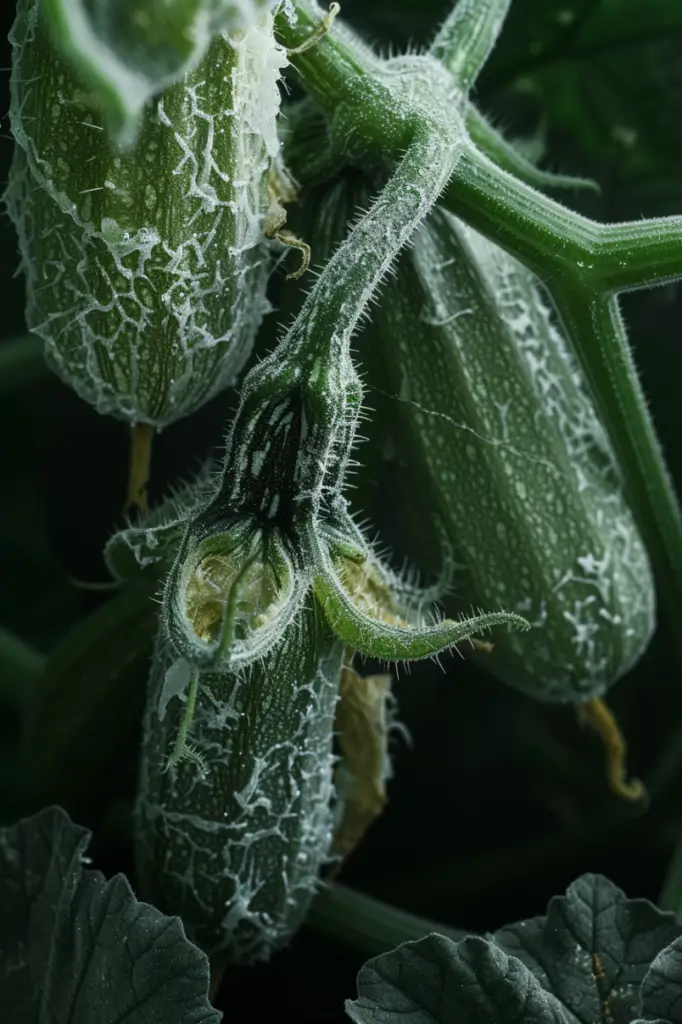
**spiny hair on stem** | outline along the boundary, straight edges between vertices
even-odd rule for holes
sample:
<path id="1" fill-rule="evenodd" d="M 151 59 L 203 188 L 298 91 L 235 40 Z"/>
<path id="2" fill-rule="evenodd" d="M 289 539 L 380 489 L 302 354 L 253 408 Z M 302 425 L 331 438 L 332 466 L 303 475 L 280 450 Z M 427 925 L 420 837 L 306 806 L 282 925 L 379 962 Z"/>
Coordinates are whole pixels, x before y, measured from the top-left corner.
<path id="1" fill-rule="evenodd" d="M 166 763 L 163 769 L 164 774 L 167 771 L 173 774 L 182 763 L 189 763 L 196 767 L 198 773 L 201 778 L 207 778 L 208 774 L 208 770 L 205 758 L 192 744 L 185 743 L 182 749 L 174 757 L 173 753 L 167 756 Z"/>
<path id="2" fill-rule="evenodd" d="M 377 56 L 384 61 L 390 61 L 402 57 L 419 57 L 428 56 L 428 47 L 422 45 L 409 38 L 404 45 L 397 44 L 395 40 L 386 41 L 382 40 L 378 43 Z"/>

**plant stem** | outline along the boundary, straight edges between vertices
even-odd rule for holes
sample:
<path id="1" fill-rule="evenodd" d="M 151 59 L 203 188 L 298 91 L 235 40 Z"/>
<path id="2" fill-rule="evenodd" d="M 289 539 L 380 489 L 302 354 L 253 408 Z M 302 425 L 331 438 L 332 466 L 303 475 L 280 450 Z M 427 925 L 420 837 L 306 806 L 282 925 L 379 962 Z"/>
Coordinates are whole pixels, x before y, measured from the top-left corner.
<path id="1" fill-rule="evenodd" d="M 565 286 L 553 289 L 552 293 L 557 309 L 593 392 L 623 473 L 628 498 L 645 540 L 664 598 L 663 606 L 676 622 L 674 633 L 679 637 L 679 623 L 682 619 L 682 516 L 640 385 L 615 297 Z"/>
<path id="2" fill-rule="evenodd" d="M 468 146 L 459 161 L 449 185 L 441 198 L 441 204 L 497 244 L 507 249 L 546 281 L 569 277 L 594 290 L 611 292 L 663 284 L 682 276 L 682 217 L 674 216 L 613 225 L 600 224 L 573 211 L 510 174 L 473 146 Z"/>
<path id="3" fill-rule="evenodd" d="M 476 147 L 499 167 L 536 189 L 587 189 L 600 192 L 600 185 L 595 180 L 574 176 L 560 174 L 540 169 L 527 159 L 511 144 L 502 135 L 473 104 L 469 104 L 466 114 L 466 126 L 469 137 Z"/>
<path id="4" fill-rule="evenodd" d="M 598 260 L 594 268 L 602 288 L 611 291 L 630 290 L 668 283 L 682 277 L 682 215 L 619 224 L 605 225 L 601 228 L 601 235 L 597 251 Z"/>
<path id="5" fill-rule="evenodd" d="M 682 518 L 638 379 L 613 292 L 664 283 L 682 275 L 682 216 L 626 224 L 602 225 L 582 216 L 536 190 L 498 166 L 469 142 L 455 163 L 451 179 L 440 199 L 442 205 L 527 265 L 549 289 L 590 386 L 622 468 L 629 499 L 645 539 L 661 585 L 668 613 L 682 621 Z M 302 55 L 305 85 L 332 110 L 363 83 L 358 77 L 362 53 L 349 35 L 342 44 L 326 37 Z M 501 13 L 504 3 L 476 4 L 463 0 L 446 21 L 432 51 L 451 63 L 453 42 L 467 18 L 480 19 L 481 40 L 495 27 L 493 12 Z M 371 97 L 371 114 L 352 125 L 357 135 L 383 133 L 383 157 L 396 159 L 394 121 L 400 114 L 388 92 L 377 91 Z M 296 13 L 308 32 L 314 27 L 316 6 L 308 0 L 292 0 Z M 319 83 L 333 71 L 331 92 Z M 466 68 L 459 69 L 466 80 Z"/>
<path id="6" fill-rule="evenodd" d="M 23 712 L 32 695 L 35 686 L 43 670 L 46 659 L 41 653 L 8 631 L 0 628 L 0 700 L 20 714 Z"/>
<path id="7" fill-rule="evenodd" d="M 427 121 L 425 128 L 417 133 L 395 171 L 363 218 L 355 225 L 342 246 L 335 251 L 326 263 L 324 273 L 306 298 L 299 316 L 280 347 L 282 355 L 286 350 L 295 351 L 300 358 L 317 358 L 322 355 L 338 362 L 347 359 L 351 338 L 373 294 L 398 253 L 434 205 L 461 153 L 456 135 L 438 134 Z"/>
<path id="8" fill-rule="evenodd" d="M 151 425 L 146 423 L 139 423 L 132 426 L 131 431 L 130 461 L 129 468 L 127 507 L 135 507 L 146 512 L 148 504 L 147 492 L 150 476 L 153 440 L 155 431 Z"/>
<path id="9" fill-rule="evenodd" d="M 336 19 L 330 29 L 310 47 L 297 54 L 292 54 L 292 63 L 303 75 L 307 90 L 325 110 L 333 109 L 343 101 L 357 104 L 360 96 L 367 96 L 367 91 L 377 84 L 377 72 L 382 62 L 358 38 Z M 294 4 L 281 6 L 275 20 L 276 31 L 280 41 L 286 48 L 293 51 L 309 40 L 318 30 L 327 13 L 314 0 L 295 0 Z"/>
<path id="10" fill-rule="evenodd" d="M 500 33 L 510 5 L 510 0 L 459 0 L 446 18 L 431 46 L 430 53 L 444 64 L 453 75 L 464 92 L 469 92 L 495 44 Z"/>
<path id="11" fill-rule="evenodd" d="M 305 925 L 318 933 L 350 945 L 366 956 L 374 956 L 392 949 L 403 942 L 416 940 L 435 932 L 456 941 L 460 940 L 470 933 L 401 910 L 389 904 L 337 883 L 321 891 L 314 902 Z"/>
<path id="12" fill-rule="evenodd" d="M 586 276 L 593 261 L 592 253 L 597 244 L 600 226 L 539 192 L 497 166 L 486 156 L 472 146 L 468 146 L 459 161 L 452 178 L 440 201 L 442 205 L 493 242 L 508 250 L 550 285 L 562 277 L 580 278 Z"/>
<path id="13" fill-rule="evenodd" d="M 509 173 L 473 145 L 467 146 L 441 199 L 441 204 L 528 265 L 544 280 L 566 276 L 609 292 L 649 286 L 682 277 L 682 217 L 676 216 L 605 226 L 580 215 Z M 352 123 L 356 138 L 381 144 L 384 159 L 397 159 L 398 122 L 403 112 L 381 80 L 381 61 L 337 20 L 328 34 L 295 59 L 309 93 L 332 116 L 342 105 L 360 106 L 359 96 L 368 113 Z M 484 52 L 482 40 L 490 41 L 507 0 L 489 0 L 484 4 L 461 0 L 436 37 L 432 51 L 447 60 L 451 42 L 469 18 L 481 34 L 468 48 L 467 66 L 473 61 L 472 52 Z M 278 34 L 287 47 L 300 45 L 317 27 L 325 14 L 313 0 L 291 0 L 292 18 L 282 9 L 277 17 Z M 480 114 L 475 120 L 474 130 L 482 130 Z"/>

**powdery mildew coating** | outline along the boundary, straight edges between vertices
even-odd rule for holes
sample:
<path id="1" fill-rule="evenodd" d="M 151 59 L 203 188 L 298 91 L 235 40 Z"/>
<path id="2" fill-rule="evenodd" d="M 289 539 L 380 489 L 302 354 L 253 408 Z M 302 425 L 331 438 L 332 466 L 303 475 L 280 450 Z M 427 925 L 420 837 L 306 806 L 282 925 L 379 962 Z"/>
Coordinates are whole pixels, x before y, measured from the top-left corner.
<path id="1" fill-rule="evenodd" d="M 250 963 L 267 958 L 288 941 L 302 923 L 317 886 L 320 868 L 329 858 L 333 832 L 333 724 L 344 646 L 330 636 L 311 608 L 302 616 L 277 654 L 239 674 L 201 672 L 195 713 L 187 741 L 194 754 L 165 772 L 184 706 L 183 697 L 174 697 L 165 707 L 162 698 L 167 671 L 175 659 L 164 640 L 158 643 L 148 692 L 138 797 L 135 810 L 137 863 L 143 892 L 161 908 L 182 916 L 189 937 L 209 953 L 224 952 L 233 963 Z"/>
<path id="2" fill-rule="evenodd" d="M 267 308 L 265 289 L 269 263 L 263 228 L 269 204 L 267 174 L 278 151 L 276 123 L 280 97 L 277 82 L 287 56 L 274 40 L 271 14 L 238 37 L 215 37 L 200 65 L 146 108 L 139 140 L 132 152 L 117 150 L 108 140 L 100 118 L 72 74 L 47 43 L 36 0 L 20 0 L 10 39 L 13 46 L 11 125 L 17 142 L 5 201 L 17 229 L 27 288 L 28 327 L 45 340 L 46 357 L 57 373 L 100 412 L 161 427 L 188 414 L 234 380 L 249 355 L 258 326 Z"/>
<path id="3" fill-rule="evenodd" d="M 457 562 L 466 567 L 457 578 L 456 608 L 497 607 L 524 615 L 534 628 L 525 634 L 500 631 L 484 664 L 505 680 L 543 699 L 575 702 L 601 694 L 636 662 L 646 648 L 655 624 L 655 594 L 648 557 L 624 496 L 616 461 L 576 363 L 555 326 L 532 275 L 512 257 L 440 210 L 418 234 L 413 251 L 402 258 L 396 281 L 389 284 L 379 315 L 387 359 L 394 368 L 398 407 L 410 445 L 425 473 Z"/>

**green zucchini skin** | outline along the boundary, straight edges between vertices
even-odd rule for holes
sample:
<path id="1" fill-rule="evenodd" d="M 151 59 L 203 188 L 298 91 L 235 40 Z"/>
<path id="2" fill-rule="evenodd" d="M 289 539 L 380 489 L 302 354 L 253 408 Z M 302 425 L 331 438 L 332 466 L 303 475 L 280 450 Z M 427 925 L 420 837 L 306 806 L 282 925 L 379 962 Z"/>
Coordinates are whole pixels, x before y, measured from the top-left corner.
<path id="1" fill-rule="evenodd" d="M 436 210 L 402 257 L 374 315 L 371 331 L 381 348 L 384 374 L 376 386 L 393 394 L 398 456 L 412 487 L 420 480 L 461 570 L 455 576 L 455 594 L 448 602 L 447 613 L 470 612 L 472 604 L 489 609 L 499 607 L 524 615 L 534 628 L 524 634 L 501 630 L 483 664 L 503 680 L 536 697 L 550 701 L 579 702 L 601 695 L 639 660 L 655 628 L 655 591 L 648 557 L 625 498 L 616 460 L 576 363 L 553 321 L 534 278 L 522 265 L 444 211 Z"/>
<path id="2" fill-rule="evenodd" d="M 174 697 L 164 709 L 162 696 L 166 672 L 175 659 L 166 641 L 159 640 L 149 684 L 135 822 L 137 868 L 142 894 L 167 913 L 181 915 L 189 937 L 211 955 L 219 953 L 232 963 L 261 962 L 290 940 L 303 921 L 317 886 L 320 868 L 329 859 L 333 835 L 333 732 L 344 646 L 330 634 L 319 608 L 307 605 L 289 627 L 285 643 L 264 660 L 239 674 L 201 671 L 195 712 L 187 742 L 194 755 L 165 771 L 184 707 L 182 700 Z"/>
<path id="3" fill-rule="evenodd" d="M 239 37 L 216 36 L 199 66 L 145 107 L 139 137 L 133 150 L 117 150 L 82 86 L 49 43 L 37 0 L 20 0 L 12 32 L 11 125 L 16 144 L 5 201 L 17 231 L 27 290 L 27 326 L 44 340 L 46 357 L 53 370 L 101 413 L 159 428 L 189 414 L 233 381 L 248 358 L 267 303 L 265 291 L 271 259 L 264 232 L 269 205 L 268 173 L 278 150 L 275 122 L 279 101 L 277 77 L 287 58 L 273 40 L 271 17 Z"/>

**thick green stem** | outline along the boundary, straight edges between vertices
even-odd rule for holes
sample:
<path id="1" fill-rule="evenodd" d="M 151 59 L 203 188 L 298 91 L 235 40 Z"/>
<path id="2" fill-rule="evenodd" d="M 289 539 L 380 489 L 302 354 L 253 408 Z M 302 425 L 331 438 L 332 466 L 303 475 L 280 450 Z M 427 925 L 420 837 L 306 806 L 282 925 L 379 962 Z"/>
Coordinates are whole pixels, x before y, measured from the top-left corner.
<path id="1" fill-rule="evenodd" d="M 469 146 L 458 162 L 452 180 L 441 198 L 441 204 L 497 244 L 507 249 L 549 283 L 567 276 L 574 278 L 578 284 L 609 292 L 632 289 L 666 283 L 682 276 L 682 217 L 677 216 L 613 225 L 600 224 L 578 214 L 505 171 L 475 147 Z"/>
<path id="2" fill-rule="evenodd" d="M 588 189 L 599 193 L 600 187 L 597 182 L 591 179 L 545 171 L 537 167 L 527 159 L 511 144 L 502 135 L 473 104 L 469 104 L 466 114 L 466 127 L 470 138 L 477 148 L 495 163 L 499 167 L 535 189 Z"/>
<path id="3" fill-rule="evenodd" d="M 487 237 L 512 252 L 545 281 L 566 275 L 609 292 L 661 284 L 682 277 L 682 217 L 677 216 L 606 226 L 582 216 L 536 190 L 514 174 L 508 160 L 497 161 L 470 144 L 461 157 L 440 203 Z M 397 159 L 396 140 L 405 138 L 398 130 L 402 112 L 380 76 L 381 62 L 336 20 L 328 34 L 295 59 L 309 93 L 331 114 L 347 103 L 356 107 L 363 98 L 363 115 L 353 131 L 367 143 L 382 143 L 385 159 Z M 292 18 L 282 8 L 277 19 L 278 34 L 286 46 L 298 46 L 318 27 L 325 13 L 313 0 L 291 0 Z M 492 30 L 486 21 L 495 9 L 507 6 L 501 2 L 479 5 L 466 0 L 458 5 L 441 30 L 432 52 L 449 50 L 447 39 L 461 18 L 481 19 L 481 39 Z M 482 118 L 467 112 L 474 137 L 484 131 Z"/>
<path id="4" fill-rule="evenodd" d="M 555 304 L 591 387 L 618 458 L 631 506 L 644 536 L 665 600 L 664 607 L 679 619 L 682 614 L 682 516 L 638 379 L 616 297 L 565 284 L 552 289 Z"/>
<path id="5" fill-rule="evenodd" d="M 390 950 L 403 942 L 416 940 L 435 932 L 457 942 L 470 933 L 412 914 L 340 884 L 322 890 L 313 904 L 305 925 L 318 933 L 351 946 L 366 956 L 374 956 Z"/>
<path id="6" fill-rule="evenodd" d="M 460 155 L 463 141 L 439 133 L 430 126 L 418 131 L 397 169 L 367 213 L 351 231 L 345 243 L 330 258 L 316 284 L 306 299 L 299 316 L 277 352 L 279 360 L 292 351 L 300 358 L 323 356 L 339 362 L 347 359 L 351 338 L 372 296 L 397 255 L 435 203 Z"/>
<path id="7" fill-rule="evenodd" d="M 377 72 L 382 63 L 360 40 L 336 19 L 329 30 L 304 51 L 291 55 L 292 63 L 303 75 L 307 92 L 327 111 L 333 111 L 339 104 L 348 103 L 357 104 L 360 97 L 366 97 L 378 88 Z M 327 12 L 312 0 L 297 0 L 292 4 L 283 4 L 276 17 L 276 31 L 280 42 L 292 51 L 307 42 L 318 30 Z M 377 134 L 381 138 L 381 121 L 377 119 Z M 389 102 L 386 94 L 384 102 Z"/>
<path id="8" fill-rule="evenodd" d="M 510 0 L 459 0 L 442 25 L 432 44 L 430 52 L 448 68 L 464 92 L 470 91 L 498 38 L 510 5 Z"/>
<path id="9" fill-rule="evenodd" d="M 611 291 L 632 290 L 666 283 L 682 277 L 682 215 L 626 223 L 601 226 L 594 270 L 601 287 Z"/>
<path id="10" fill-rule="evenodd" d="M 568 275 L 573 278 L 589 275 L 601 226 L 577 214 L 557 201 L 544 195 L 505 171 L 473 146 L 469 146 L 462 155 L 451 180 L 441 199 L 441 204 L 495 243 L 510 251 L 545 281 L 553 282 Z"/>
<path id="11" fill-rule="evenodd" d="M 43 670 L 45 663 L 44 656 L 15 635 L 0 628 L 0 700 L 19 713 L 23 712 L 33 693 L 35 685 Z"/>

